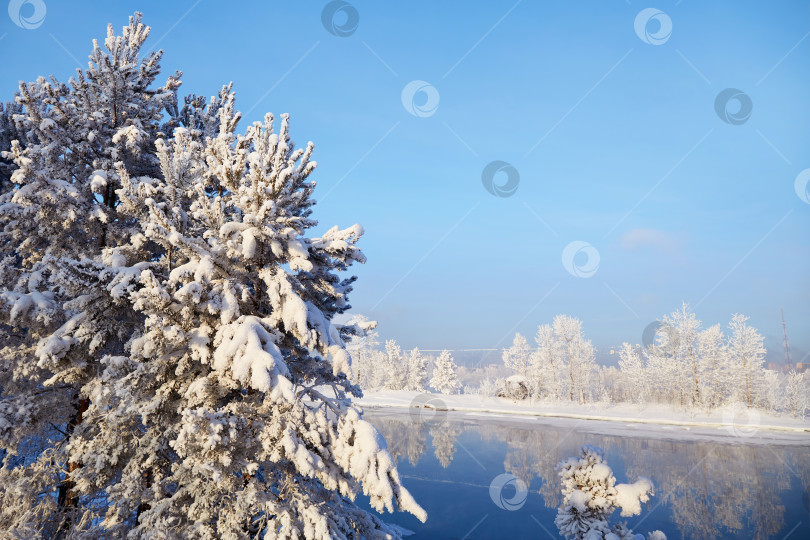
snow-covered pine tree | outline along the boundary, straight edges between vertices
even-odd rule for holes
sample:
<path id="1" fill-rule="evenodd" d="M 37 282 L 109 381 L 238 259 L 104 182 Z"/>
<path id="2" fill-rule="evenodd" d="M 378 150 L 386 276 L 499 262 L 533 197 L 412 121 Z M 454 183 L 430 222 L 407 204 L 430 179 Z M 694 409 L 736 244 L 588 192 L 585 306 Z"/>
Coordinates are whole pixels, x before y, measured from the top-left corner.
<path id="1" fill-rule="evenodd" d="M 407 382 L 406 390 L 414 391 L 424 391 L 424 388 L 427 383 L 427 369 L 428 361 L 417 347 L 409 352 L 408 359 Z"/>
<path id="2" fill-rule="evenodd" d="M 154 154 L 154 142 L 160 134 L 165 106 L 180 83 L 176 73 L 162 86 L 155 86 L 161 51 L 140 57 L 140 50 L 149 32 L 137 14 L 117 37 L 110 26 L 102 46 L 95 41 L 88 67 L 78 72 L 67 84 L 42 77 L 31 83 L 21 83 L 14 110 L 15 138 L 4 158 L 13 160 L 12 189 L 0 196 L 0 247 L 3 263 L 0 272 L 0 315 L 10 328 L 0 354 L 0 444 L 14 459 L 6 460 L 0 470 L 0 502 L 0 530 L 27 537 L 65 535 L 73 523 L 87 523 L 90 518 L 83 508 L 98 503 L 87 490 L 82 501 L 73 475 L 84 461 L 73 445 L 90 406 L 89 387 L 105 375 L 103 358 L 119 354 L 141 321 L 126 302 L 121 302 L 109 295 L 119 258 L 115 247 L 126 242 L 133 223 L 115 217 L 117 169 L 136 175 L 159 173 L 159 163 Z"/>
<path id="3" fill-rule="evenodd" d="M 461 387 L 461 383 L 458 378 L 457 373 L 457 367 L 453 358 L 448 350 L 443 350 L 436 360 L 430 383 L 433 388 L 441 393 L 451 394 L 456 392 Z"/>
<path id="4" fill-rule="evenodd" d="M 131 293 L 136 307 L 146 315 L 146 332 L 130 346 L 134 369 L 116 389 L 116 396 L 133 396 L 133 403 L 117 409 L 122 419 L 135 407 L 152 436 L 124 482 L 117 500 L 130 502 L 114 524 L 140 506 L 137 531 L 159 530 L 179 522 L 208 538 L 271 530 L 280 538 L 310 537 L 397 536 L 399 531 L 358 508 L 352 501 L 361 490 L 378 510 L 400 508 L 424 520 L 425 514 L 402 486 L 380 435 L 347 403 L 346 394 L 360 394 L 347 378 L 350 359 L 338 328 L 330 320 L 349 308 L 347 300 L 354 278 L 340 279 L 339 272 L 366 259 L 355 245 L 363 231 L 358 225 L 342 230 L 334 227 L 320 237 L 310 237 L 313 183 L 307 180 L 316 165 L 310 159 L 314 146 L 296 149 L 290 139 L 287 115 L 283 116 L 279 133 L 274 133 L 272 115 L 249 127 L 245 135 L 234 134 L 238 116 L 231 98 L 220 110 L 220 133 L 202 148 L 183 129 L 175 130 L 173 145 L 158 144 L 163 179 L 125 179 L 121 195 L 125 213 L 145 209 L 143 237 L 161 246 L 168 256 L 140 274 L 141 289 Z M 160 448 L 176 458 L 156 465 L 152 457 Z M 329 387 L 336 398 L 324 396 L 322 388 Z M 137 498 L 146 489 L 147 501 Z"/>
<path id="5" fill-rule="evenodd" d="M 531 349 L 525 337 L 518 333 L 516 333 L 511 346 L 503 350 L 502 357 L 505 366 L 523 377 L 528 378 L 529 374 L 530 360 Z"/>
<path id="6" fill-rule="evenodd" d="M 332 324 L 332 317 L 347 310 L 353 278 L 339 277 L 352 263 L 365 261 L 356 244 L 363 229 L 333 227 L 317 238 L 311 235 L 313 144 L 297 150 L 290 139 L 286 115 L 277 134 L 270 115 L 239 136 L 234 131 L 239 118 L 230 92 L 212 107 L 190 107 L 209 120 L 159 136 L 156 123 L 178 82 L 173 78 L 160 90 L 148 88 L 157 73 L 158 52 L 139 62 L 138 51 L 149 32 L 136 14 L 121 37 L 108 33 L 106 54 L 95 46 L 90 68 L 69 87 L 43 81 L 21 88 L 29 130 L 38 129 L 29 140 L 50 142 L 25 148 L 12 145 L 19 188 L 3 208 L 4 243 L 25 247 L 12 272 L 4 268 L 2 301 L 7 318 L 21 327 L 2 352 L 0 434 L 4 448 L 21 456 L 3 460 L 0 527 L 17 536 L 114 537 L 135 536 L 218 538 L 266 535 L 284 538 L 397 537 L 403 532 L 357 507 L 353 501 L 362 490 L 377 510 L 400 508 L 424 520 L 425 513 L 403 487 L 383 440 L 349 403 L 346 395 L 360 393 L 348 380 L 350 358 L 344 345 L 352 330 Z M 216 136 L 203 137 L 213 109 L 217 109 Z"/>
<path id="7" fill-rule="evenodd" d="M 616 509 L 621 509 L 621 516 L 634 516 L 640 513 L 642 503 L 647 502 L 653 493 L 653 483 L 648 479 L 643 477 L 631 484 L 616 484 L 616 479 L 611 468 L 605 461 L 603 451 L 597 447 L 587 445 L 580 448 L 579 455 L 562 461 L 557 466 L 561 481 L 561 488 L 563 499 L 555 521 L 561 535 L 568 540 L 634 540 L 644 537 L 636 534 L 623 523 L 609 524 L 610 517 Z M 665 540 L 666 536 L 659 531 L 654 531 L 647 537 L 651 540 Z"/>

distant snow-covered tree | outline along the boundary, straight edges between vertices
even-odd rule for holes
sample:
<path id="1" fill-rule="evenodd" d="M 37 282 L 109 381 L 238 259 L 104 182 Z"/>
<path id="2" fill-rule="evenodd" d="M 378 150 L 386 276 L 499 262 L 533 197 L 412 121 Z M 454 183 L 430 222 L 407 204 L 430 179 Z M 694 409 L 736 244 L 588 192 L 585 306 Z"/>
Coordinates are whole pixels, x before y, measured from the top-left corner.
<path id="1" fill-rule="evenodd" d="M 697 353 L 702 374 L 701 381 L 702 394 L 704 403 L 710 408 L 718 407 L 725 400 L 728 393 L 727 383 L 731 370 L 728 364 L 728 352 L 723 333 L 719 324 L 705 329 L 699 333 L 698 338 Z"/>
<path id="2" fill-rule="evenodd" d="M 671 360 L 676 368 L 677 382 L 680 403 L 684 406 L 701 404 L 701 389 L 698 351 L 699 345 L 698 340 L 701 323 L 685 302 L 680 309 L 673 312 L 662 319 L 662 326 L 660 330 L 664 331 L 661 349 L 671 356 Z"/>
<path id="3" fill-rule="evenodd" d="M 557 467 L 561 480 L 561 488 L 563 499 L 555 521 L 561 535 L 569 540 L 634 540 L 638 537 L 623 523 L 610 525 L 610 517 L 616 509 L 620 510 L 621 516 L 637 516 L 641 510 L 641 504 L 647 502 L 653 493 L 653 483 L 648 479 L 643 477 L 631 484 L 616 484 L 616 479 L 610 466 L 605 462 L 603 452 L 600 448 L 586 445 L 581 448 L 578 456 L 569 458 L 560 462 Z M 652 540 L 664 540 L 667 538 L 659 531 L 655 531 L 648 536 Z"/>
<path id="4" fill-rule="evenodd" d="M 428 359 L 424 357 L 418 348 L 413 348 L 408 355 L 407 382 L 406 389 L 413 391 L 423 391 L 428 379 L 427 373 Z"/>
<path id="5" fill-rule="evenodd" d="M 502 357 L 505 366 L 514 371 L 514 373 L 527 378 L 529 374 L 530 360 L 531 349 L 525 337 L 516 332 L 512 346 L 503 350 Z"/>
<path id="6" fill-rule="evenodd" d="M 621 374 L 623 389 L 627 394 L 627 400 L 642 404 L 648 399 L 649 390 L 647 378 L 648 373 L 639 347 L 625 342 L 621 346 L 619 353 L 620 358 L 618 363 Z"/>
<path id="7" fill-rule="evenodd" d="M 748 317 L 736 313 L 729 324 L 730 333 L 728 347 L 729 360 L 734 367 L 733 372 L 736 377 L 733 385 L 735 396 L 748 405 L 752 406 L 756 397 L 756 389 L 761 381 L 763 363 L 766 351 L 763 344 L 764 339 L 758 331 L 747 324 Z"/>
<path id="8" fill-rule="evenodd" d="M 376 348 L 379 344 L 376 328 L 377 322 L 369 320 L 366 316 L 358 314 L 352 317 L 345 326 L 357 328 L 347 345 L 347 349 L 350 353 L 352 358 L 352 382 L 365 389 L 372 388 L 376 377 L 378 356 Z"/>
<path id="9" fill-rule="evenodd" d="M 596 368 L 594 349 L 590 341 L 585 339 L 582 329 L 581 320 L 565 315 L 558 315 L 553 319 L 552 328 L 562 357 L 567 365 L 565 369 L 567 377 L 567 387 L 570 401 L 576 400 L 580 403 L 585 403 L 587 394 L 590 388 L 591 378 Z"/>
<path id="10" fill-rule="evenodd" d="M 387 340 L 385 346 L 385 361 L 384 384 L 386 389 L 393 390 L 401 390 L 406 388 L 408 381 L 408 366 L 407 361 L 400 347 L 395 340 Z"/>
<path id="11" fill-rule="evenodd" d="M 454 360 L 449 351 L 443 350 L 436 360 L 430 384 L 433 388 L 442 393 L 451 394 L 456 392 L 461 387 L 461 383 L 458 378 L 457 373 L 457 367 Z"/>
<path id="12" fill-rule="evenodd" d="M 536 349 L 530 355 L 530 377 L 533 393 L 539 397 L 547 397 L 553 399 L 561 398 L 562 361 L 560 357 L 560 348 L 555 339 L 554 332 L 550 324 L 539 325 L 535 339 Z"/>
<path id="13" fill-rule="evenodd" d="M 794 418 L 798 417 L 804 418 L 810 402 L 808 399 L 808 391 L 804 373 L 800 373 L 795 370 L 791 370 L 786 377 L 785 392 L 786 406 Z"/>

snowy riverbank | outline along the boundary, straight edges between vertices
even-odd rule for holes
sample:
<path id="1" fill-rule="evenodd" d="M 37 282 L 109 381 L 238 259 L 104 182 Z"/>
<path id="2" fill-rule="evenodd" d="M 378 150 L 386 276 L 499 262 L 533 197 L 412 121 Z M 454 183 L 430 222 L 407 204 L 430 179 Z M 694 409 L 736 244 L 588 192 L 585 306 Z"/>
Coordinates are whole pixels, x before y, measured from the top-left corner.
<path id="1" fill-rule="evenodd" d="M 741 407 L 726 407 L 709 412 L 676 410 L 659 404 L 643 405 L 593 403 L 580 406 L 538 401 L 517 401 L 501 398 L 485 398 L 474 395 L 451 395 L 424 393 L 409 391 L 366 392 L 363 398 L 354 401 L 367 411 L 394 411 L 415 413 L 423 407 L 422 415 L 426 418 L 445 411 L 471 416 L 483 416 L 492 419 L 519 421 L 539 421 L 556 424 L 582 424 L 578 429 L 597 432 L 607 432 L 660 437 L 726 439 L 730 442 L 745 444 L 778 440 L 810 444 L 810 421 L 774 415 L 763 411 Z M 423 409 L 436 410 L 431 414 Z"/>

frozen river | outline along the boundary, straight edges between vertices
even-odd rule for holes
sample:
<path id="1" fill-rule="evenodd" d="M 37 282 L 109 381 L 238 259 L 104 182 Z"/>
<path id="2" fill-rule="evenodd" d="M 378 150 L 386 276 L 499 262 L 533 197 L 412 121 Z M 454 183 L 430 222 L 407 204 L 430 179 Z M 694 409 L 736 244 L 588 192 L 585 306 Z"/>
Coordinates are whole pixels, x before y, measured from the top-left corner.
<path id="1" fill-rule="evenodd" d="M 616 511 L 612 521 L 624 519 L 635 532 L 645 534 L 658 528 L 671 539 L 781 538 L 796 539 L 810 538 L 810 440 L 769 440 L 770 434 L 724 432 L 692 435 L 687 431 L 656 427 L 645 434 L 635 432 L 625 435 L 623 425 L 588 421 L 523 420 L 444 413 L 431 419 L 406 412 L 367 410 L 366 416 L 385 437 L 406 486 L 430 515 L 425 525 L 407 514 L 384 515 L 384 519 L 417 532 L 410 538 L 477 539 L 561 538 L 553 522 L 562 497 L 555 465 L 585 444 L 601 446 L 618 482 L 634 481 L 639 476 L 649 477 L 655 485 L 655 496 L 642 507 L 641 515 L 622 519 Z M 520 492 L 520 479 L 529 489 L 525 495 Z"/>

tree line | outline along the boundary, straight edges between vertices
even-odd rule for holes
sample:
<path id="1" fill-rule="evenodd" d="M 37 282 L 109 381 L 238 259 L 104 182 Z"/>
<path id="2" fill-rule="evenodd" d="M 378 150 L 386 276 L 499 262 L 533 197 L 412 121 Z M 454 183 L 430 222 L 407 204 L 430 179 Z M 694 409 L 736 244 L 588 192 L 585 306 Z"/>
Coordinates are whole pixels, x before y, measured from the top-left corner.
<path id="1" fill-rule="evenodd" d="M 804 417 L 810 405 L 810 378 L 794 370 L 785 374 L 764 368 L 765 350 L 763 336 L 748 323 L 747 317 L 735 313 L 725 328 L 718 324 L 706 328 L 685 303 L 681 308 L 663 317 L 657 324 L 649 344 L 622 343 L 617 352 L 617 367 L 597 364 L 594 345 L 586 337 L 580 319 L 565 315 L 556 315 L 550 324 L 540 324 L 532 343 L 518 332 L 510 346 L 502 350 L 501 360 L 512 376 L 492 376 L 487 368 L 458 369 L 448 351 L 444 351 L 437 360 L 430 386 L 438 392 L 453 393 L 461 390 L 485 397 L 502 397 L 582 404 L 595 403 L 661 403 L 710 411 L 722 407 L 736 405 L 786 413 L 794 417 Z M 363 342 L 352 344 L 354 361 L 353 380 L 364 389 L 408 390 L 421 391 L 426 389 L 426 360 L 417 348 L 404 355 L 396 341 L 388 340 L 381 348 L 373 331 Z M 477 372 L 479 381 L 465 384 L 464 376 Z"/>

